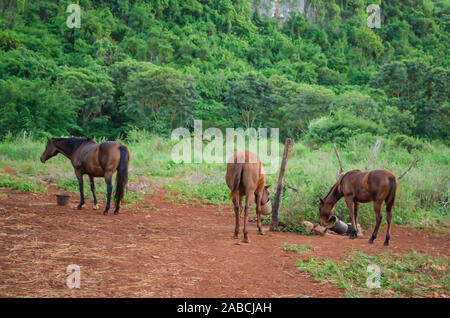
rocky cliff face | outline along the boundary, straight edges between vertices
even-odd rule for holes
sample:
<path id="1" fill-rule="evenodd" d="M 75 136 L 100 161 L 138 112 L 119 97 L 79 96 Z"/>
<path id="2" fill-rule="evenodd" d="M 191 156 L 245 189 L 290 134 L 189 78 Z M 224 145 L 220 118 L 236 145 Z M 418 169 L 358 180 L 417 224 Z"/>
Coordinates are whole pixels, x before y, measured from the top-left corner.
<path id="1" fill-rule="evenodd" d="M 304 13 L 309 21 L 314 22 L 316 18 L 316 13 L 311 0 L 252 0 L 253 6 L 253 10 L 257 10 L 260 14 L 276 19 L 283 23 L 287 20 L 292 12 Z"/>

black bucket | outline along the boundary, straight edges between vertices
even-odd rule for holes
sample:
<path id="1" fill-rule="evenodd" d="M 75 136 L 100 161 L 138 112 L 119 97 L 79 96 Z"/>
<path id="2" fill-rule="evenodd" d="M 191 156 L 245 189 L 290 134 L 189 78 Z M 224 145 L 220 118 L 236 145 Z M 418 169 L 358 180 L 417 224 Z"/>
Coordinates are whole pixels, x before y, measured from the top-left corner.
<path id="1" fill-rule="evenodd" d="M 71 195 L 67 194 L 56 194 L 57 198 L 57 205 L 62 206 L 66 205 L 68 202 Z"/>
<path id="2" fill-rule="evenodd" d="M 333 215 L 330 219 L 330 224 L 333 224 L 327 228 L 339 234 L 343 234 L 347 233 L 348 227 L 348 225 L 340 220 L 335 216 Z"/>

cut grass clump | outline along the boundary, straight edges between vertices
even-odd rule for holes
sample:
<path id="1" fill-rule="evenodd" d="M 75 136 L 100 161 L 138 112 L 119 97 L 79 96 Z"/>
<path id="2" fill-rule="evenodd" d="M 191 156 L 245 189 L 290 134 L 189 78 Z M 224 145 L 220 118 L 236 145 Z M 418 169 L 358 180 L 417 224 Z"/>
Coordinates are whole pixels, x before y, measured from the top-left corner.
<path id="1" fill-rule="evenodd" d="M 307 245 L 308 246 L 293 244 L 291 245 L 287 243 L 283 243 L 281 246 L 284 251 L 289 251 L 299 253 L 301 254 L 305 253 L 309 253 L 311 252 L 313 248 L 311 246 Z"/>

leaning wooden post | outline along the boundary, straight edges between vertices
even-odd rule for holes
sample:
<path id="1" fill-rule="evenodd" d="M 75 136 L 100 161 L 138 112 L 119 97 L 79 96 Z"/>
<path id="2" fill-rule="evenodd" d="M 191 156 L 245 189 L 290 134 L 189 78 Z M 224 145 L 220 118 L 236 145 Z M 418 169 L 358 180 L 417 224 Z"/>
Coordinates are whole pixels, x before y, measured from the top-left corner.
<path id="1" fill-rule="evenodd" d="M 415 164 L 421 159 L 416 157 L 415 159 L 408 168 L 408 169 L 401 174 L 397 179 L 400 180 L 414 165 L 415 167 Z"/>
<path id="2" fill-rule="evenodd" d="M 382 141 L 381 137 L 380 139 L 377 140 L 374 146 L 374 148 L 372 154 L 368 163 L 365 168 L 365 170 L 370 170 L 372 168 L 372 164 L 375 157 Z"/>
<path id="3" fill-rule="evenodd" d="M 336 155 L 338 159 L 339 165 L 340 167 L 339 174 L 338 178 L 342 175 L 344 170 L 343 171 L 343 166 L 341 160 L 337 147 L 335 143 L 333 143 L 334 148 Z"/>
<path id="4" fill-rule="evenodd" d="M 270 231 L 274 231 L 278 229 L 279 222 L 278 217 L 279 210 L 281 206 L 281 197 L 283 185 L 283 181 L 287 163 L 289 157 L 291 152 L 294 141 L 288 137 L 285 141 L 285 147 L 283 155 L 277 187 L 275 196 L 274 205 L 272 211 L 272 221 L 270 227 Z"/>

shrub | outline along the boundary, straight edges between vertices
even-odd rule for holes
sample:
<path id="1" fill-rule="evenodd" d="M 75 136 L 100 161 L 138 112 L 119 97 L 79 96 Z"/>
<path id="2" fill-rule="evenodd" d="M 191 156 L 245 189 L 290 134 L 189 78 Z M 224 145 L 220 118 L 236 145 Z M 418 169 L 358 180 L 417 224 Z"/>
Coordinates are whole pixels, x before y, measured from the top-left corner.
<path id="1" fill-rule="evenodd" d="M 19 36 L 16 32 L 9 30 L 5 30 L 0 32 L 0 49 L 4 51 L 8 51 L 10 50 L 19 48 L 20 44 Z"/>
<path id="2" fill-rule="evenodd" d="M 65 89 L 57 90 L 52 88 L 50 82 L 46 80 L 24 80 L 14 77 L 7 80 L 0 80 L 0 112 L 2 115 L 0 118 L 0 137 L 4 136 L 9 132 L 16 134 L 20 134 L 24 130 L 36 136 L 42 136 L 46 134 L 63 135 L 67 135 L 71 129 L 75 127 L 76 113 L 76 105 Z"/>
<path id="3" fill-rule="evenodd" d="M 383 112 L 381 116 L 382 121 L 384 125 L 391 133 L 404 134 L 410 135 L 415 127 L 414 120 L 414 116 L 411 112 L 407 111 L 400 111 L 397 107 L 393 106 L 388 106 Z"/>
<path id="4" fill-rule="evenodd" d="M 344 144 L 352 137 L 358 134 L 367 133 L 374 135 L 379 134 L 383 134 L 385 131 L 384 127 L 378 125 L 372 121 L 356 117 L 348 113 L 341 112 L 332 116 L 326 117 L 322 117 L 316 120 L 312 121 L 309 127 L 309 131 L 305 138 L 314 143 L 322 143 L 330 141 L 336 142 L 340 144 Z"/>
<path id="5" fill-rule="evenodd" d="M 395 144 L 399 146 L 399 147 L 406 148 L 409 153 L 413 150 L 422 150 L 423 148 L 423 142 L 415 138 L 404 135 L 397 135 L 399 136 L 395 136 L 393 140 Z"/>

